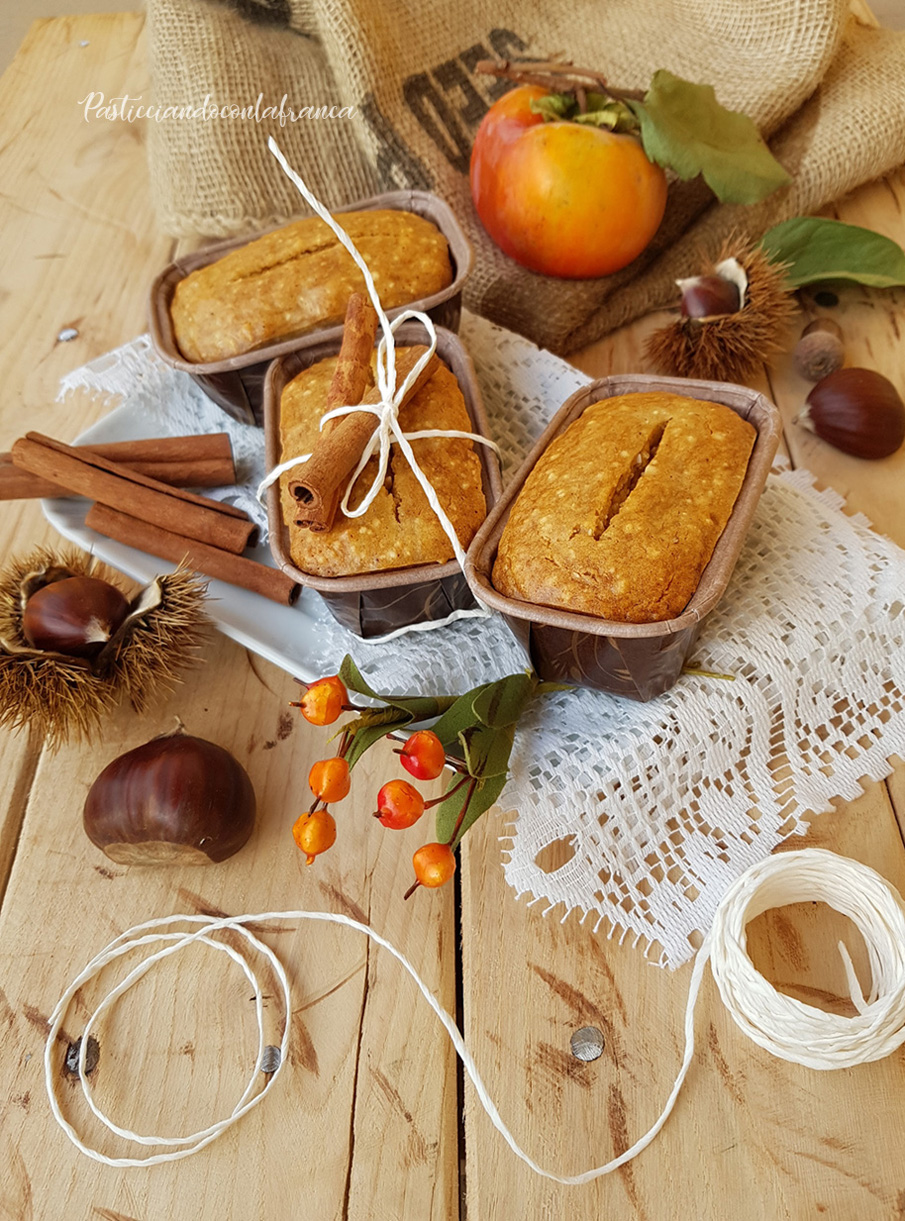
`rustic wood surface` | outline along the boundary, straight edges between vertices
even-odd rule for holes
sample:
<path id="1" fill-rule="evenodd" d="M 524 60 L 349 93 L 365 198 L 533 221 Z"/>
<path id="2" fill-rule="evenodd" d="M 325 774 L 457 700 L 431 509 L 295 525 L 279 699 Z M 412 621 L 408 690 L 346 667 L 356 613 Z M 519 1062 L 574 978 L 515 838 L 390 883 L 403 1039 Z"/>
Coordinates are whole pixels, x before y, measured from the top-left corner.
<path id="1" fill-rule="evenodd" d="M 0 1219 L 132 1221 L 374 1218 L 587 1219 L 905 1219 L 905 1179 L 899 1166 L 905 1127 L 905 1054 L 841 1073 L 818 1073 L 774 1060 L 737 1032 L 708 980 L 699 1003 L 697 1056 L 674 1115 L 653 1146 L 620 1172 L 584 1188 L 562 1188 L 538 1178 L 511 1154 L 458 1074 L 445 1036 L 397 964 L 357 934 L 328 926 L 268 923 L 262 935 L 287 965 L 294 991 L 290 1065 L 265 1103 L 197 1158 L 144 1170 L 112 1170 L 80 1156 L 52 1121 L 44 1093 L 41 1058 L 47 1017 L 70 978 L 112 937 L 135 922 L 175 912 L 250 912 L 301 907 L 345 912 L 370 923 L 409 956 L 449 1010 L 460 1008 L 472 1051 L 506 1122 L 540 1164 L 570 1174 L 600 1163 L 635 1140 L 657 1116 L 678 1068 L 688 968 L 672 974 L 652 969 L 638 952 L 515 900 L 502 878 L 500 838 L 515 812 L 491 814 L 464 841 L 460 904 L 451 890 L 401 903 L 420 832 L 385 834 L 364 816 L 392 760 L 378 750 L 357 771 L 337 847 L 307 870 L 288 838 L 312 760 L 324 753 L 324 738 L 285 707 L 298 689 L 288 676 L 218 635 L 204 648 L 204 663 L 172 697 L 142 719 L 126 710 L 108 720 L 99 741 L 49 754 L 33 734 L 0 735 L 0 1023 L 5 1045 L 0 1100 Z M 91 90 L 139 95 L 145 78 L 142 17 L 118 15 L 37 22 L 0 85 L 2 401 L 1 449 L 29 426 L 68 440 L 105 410 L 86 395 L 54 403 L 60 375 L 143 330 L 146 286 L 174 248 L 153 226 L 140 125 L 84 121 L 77 101 Z M 120 1123 L 167 1134 L 193 1129 L 230 1110 L 245 1084 L 253 1036 L 248 982 L 201 947 L 153 971 L 99 1029 L 98 1099 Z M 177 713 L 190 729 L 231 749 L 251 773 L 259 799 L 259 827 L 245 851 L 212 869 L 128 870 L 99 855 L 81 831 L 80 809 L 90 781 L 110 759 L 169 727 Z M 788 452 L 904 545 L 905 453 L 872 465 L 839 454 L 790 425 L 806 388 L 783 359 L 762 375 L 786 418 Z M 837 1006 L 846 989 L 835 943 L 845 922 L 820 906 L 770 912 L 750 930 L 755 962 L 771 979 L 802 998 Z M 807 840 L 866 861 L 905 890 L 905 770 L 900 763 L 889 781 L 815 819 Z M 845 328 L 850 362 L 869 364 L 905 386 L 905 359 L 899 338 L 905 294 L 850 288 L 832 311 Z M 833 213 L 905 241 L 905 175 L 899 174 L 844 201 Z M 576 363 L 592 375 L 637 369 L 650 318 L 587 350 Z M 3 505 L 0 556 L 54 540 L 37 504 Z M 75 1084 L 63 1088 L 65 1112 L 109 1155 L 132 1154 L 93 1121 Z M 606 1032 L 606 1053 L 591 1065 L 570 1058 L 569 1035 L 589 1023 Z M 69 1025 L 85 1018 L 97 987 L 70 1009 Z M 66 325 L 80 332 L 70 344 L 56 341 Z"/>

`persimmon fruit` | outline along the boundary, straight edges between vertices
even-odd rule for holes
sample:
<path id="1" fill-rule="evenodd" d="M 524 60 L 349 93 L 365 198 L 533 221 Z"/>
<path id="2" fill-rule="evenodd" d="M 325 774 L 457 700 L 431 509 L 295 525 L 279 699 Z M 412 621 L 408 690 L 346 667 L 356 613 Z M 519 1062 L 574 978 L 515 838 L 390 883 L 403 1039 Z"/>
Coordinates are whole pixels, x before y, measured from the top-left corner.
<path id="1" fill-rule="evenodd" d="M 471 190 L 477 212 L 490 237 L 503 251 L 530 270 L 561 278 L 594 278 L 616 272 L 638 257 L 654 237 L 665 211 L 667 187 L 664 171 L 650 161 L 636 137 L 569 120 L 547 120 L 531 110 L 531 102 L 548 92 L 537 86 L 518 86 L 507 93 L 488 110 L 475 136 L 470 169 Z"/>

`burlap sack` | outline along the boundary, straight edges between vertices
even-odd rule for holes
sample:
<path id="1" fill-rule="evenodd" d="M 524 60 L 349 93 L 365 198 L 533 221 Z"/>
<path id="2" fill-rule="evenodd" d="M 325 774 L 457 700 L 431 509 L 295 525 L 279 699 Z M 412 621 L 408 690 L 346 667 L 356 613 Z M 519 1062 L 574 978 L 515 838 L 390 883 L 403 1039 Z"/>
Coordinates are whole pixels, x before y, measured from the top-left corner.
<path id="1" fill-rule="evenodd" d="M 175 234 L 227 234 L 282 221 L 304 209 L 264 146 L 271 131 L 317 194 L 332 206 L 378 190 L 406 186 L 430 188 L 450 201 L 476 246 L 477 266 L 466 296 L 469 306 L 557 350 L 567 350 L 660 303 L 666 272 L 639 276 L 660 254 L 674 264 L 679 236 L 712 201 L 700 183 L 675 185 L 662 229 L 650 248 L 629 269 L 601 280 L 572 282 L 537 276 L 518 267 L 489 242 L 473 212 L 466 178 L 472 136 L 487 107 L 509 84 L 475 74 L 474 63 L 484 57 L 561 57 L 601 70 L 622 87 L 644 87 L 658 66 L 714 86 L 723 104 L 747 112 L 768 135 L 781 127 L 816 89 L 840 47 L 848 0 L 609 0 L 579 0 L 576 5 L 554 7 L 537 0 L 381 3 L 377 0 L 237 0 L 148 0 L 153 89 L 156 104 L 200 107 L 208 94 L 216 106 L 278 105 L 285 93 L 288 107 L 354 106 L 354 117 L 261 122 L 226 118 L 173 120 L 150 124 L 149 150 L 156 203 L 164 229 Z M 795 119 L 779 132 L 777 150 L 796 157 L 796 183 L 784 193 L 785 215 L 815 207 L 889 167 L 886 152 L 850 120 L 837 124 L 834 142 L 814 135 L 824 129 L 820 103 L 802 111 L 799 144 L 787 134 L 799 126 Z M 886 54 L 879 36 L 847 43 L 825 89 L 842 98 L 864 84 L 864 75 L 845 65 Z M 767 203 L 754 211 L 761 218 L 777 205 Z"/>
<path id="2" fill-rule="evenodd" d="M 266 146 L 269 133 L 277 136 L 291 162 L 300 166 L 316 195 L 332 207 L 377 192 L 378 178 L 365 161 L 352 123 L 343 119 L 290 122 L 281 128 L 279 122 L 199 117 L 168 119 L 148 124 L 148 148 L 153 196 L 160 226 L 174 236 L 229 236 L 279 222 L 306 210 L 295 188 L 277 168 Z M 339 98 L 320 44 L 276 24 L 248 20 L 226 6 L 197 0 L 149 0 L 147 8 L 153 105 L 201 108 L 208 97 L 214 106 L 253 107 L 262 92 L 262 107 L 278 105 L 285 94 L 297 108 L 302 98 L 328 105 Z"/>

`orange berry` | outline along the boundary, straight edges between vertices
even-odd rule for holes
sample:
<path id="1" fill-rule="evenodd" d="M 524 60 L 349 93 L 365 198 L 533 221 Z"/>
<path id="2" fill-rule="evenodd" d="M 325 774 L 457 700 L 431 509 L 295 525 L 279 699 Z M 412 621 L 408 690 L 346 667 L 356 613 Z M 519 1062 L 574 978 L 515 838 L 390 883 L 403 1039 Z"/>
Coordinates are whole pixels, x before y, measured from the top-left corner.
<path id="1" fill-rule="evenodd" d="M 335 722 L 341 713 L 344 705 L 348 703 L 348 693 L 342 681 L 336 676 L 329 676 L 310 685 L 298 704 L 303 716 L 312 724 L 322 726 Z"/>
<path id="2" fill-rule="evenodd" d="M 394 779 L 383 785 L 379 792 L 377 801 L 378 809 L 375 815 L 385 827 L 392 829 L 404 829 L 413 825 L 423 814 L 425 807 L 424 800 L 419 792 L 407 781 L 400 779 Z"/>
<path id="3" fill-rule="evenodd" d="M 420 848 L 413 854 L 413 864 L 416 876 L 420 884 L 431 889 L 444 885 L 453 875 L 456 868 L 456 860 L 454 852 L 448 844 L 438 843 L 427 843 Z"/>
<path id="4" fill-rule="evenodd" d="M 315 762 L 309 772 L 309 786 L 317 798 L 329 803 L 341 800 L 347 796 L 350 790 L 350 770 L 346 759 L 339 756 Z"/>
<path id="5" fill-rule="evenodd" d="M 445 749 L 436 734 L 429 730 L 420 730 L 411 735 L 405 743 L 400 755 L 401 762 L 408 772 L 419 780 L 430 780 L 439 777 L 444 768 L 446 760 Z"/>
<path id="6" fill-rule="evenodd" d="M 317 856 L 330 848 L 336 840 L 336 822 L 327 810 L 319 809 L 300 816 L 293 826 L 292 833 L 298 847 L 306 856 L 306 864 L 311 865 Z"/>

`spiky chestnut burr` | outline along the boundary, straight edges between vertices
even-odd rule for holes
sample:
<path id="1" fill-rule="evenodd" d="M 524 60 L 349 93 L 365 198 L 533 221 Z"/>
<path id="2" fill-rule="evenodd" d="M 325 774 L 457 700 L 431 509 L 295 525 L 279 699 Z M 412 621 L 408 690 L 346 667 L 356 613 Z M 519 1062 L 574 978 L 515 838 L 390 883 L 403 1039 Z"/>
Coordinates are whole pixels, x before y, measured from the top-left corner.
<path id="1" fill-rule="evenodd" d="M 787 285 L 782 267 L 770 262 L 762 249 L 730 237 L 725 243 L 715 264 L 703 268 L 702 276 L 716 275 L 732 259 L 745 275 L 745 285 L 740 294 L 741 305 L 736 311 L 695 318 L 683 316 L 652 333 L 647 342 L 646 355 L 651 366 L 658 371 L 674 376 L 732 382 L 743 381 L 772 354 L 784 346 L 785 332 L 796 311 L 794 299 Z"/>
<path id="2" fill-rule="evenodd" d="M 72 738 L 89 737 L 105 715 L 125 696 L 140 712 L 157 692 L 174 686 L 181 671 L 191 664 L 210 625 L 204 610 L 206 581 L 182 569 L 157 578 L 127 602 L 125 616 L 113 624 L 91 656 L 78 656 L 54 646 L 51 638 L 36 638 L 26 630 L 26 611 L 31 598 L 40 591 L 64 581 L 101 578 L 116 589 L 116 582 L 89 556 L 73 551 L 58 555 L 43 547 L 10 561 L 0 575 L 0 725 L 16 728 L 34 727 L 53 748 Z"/>

